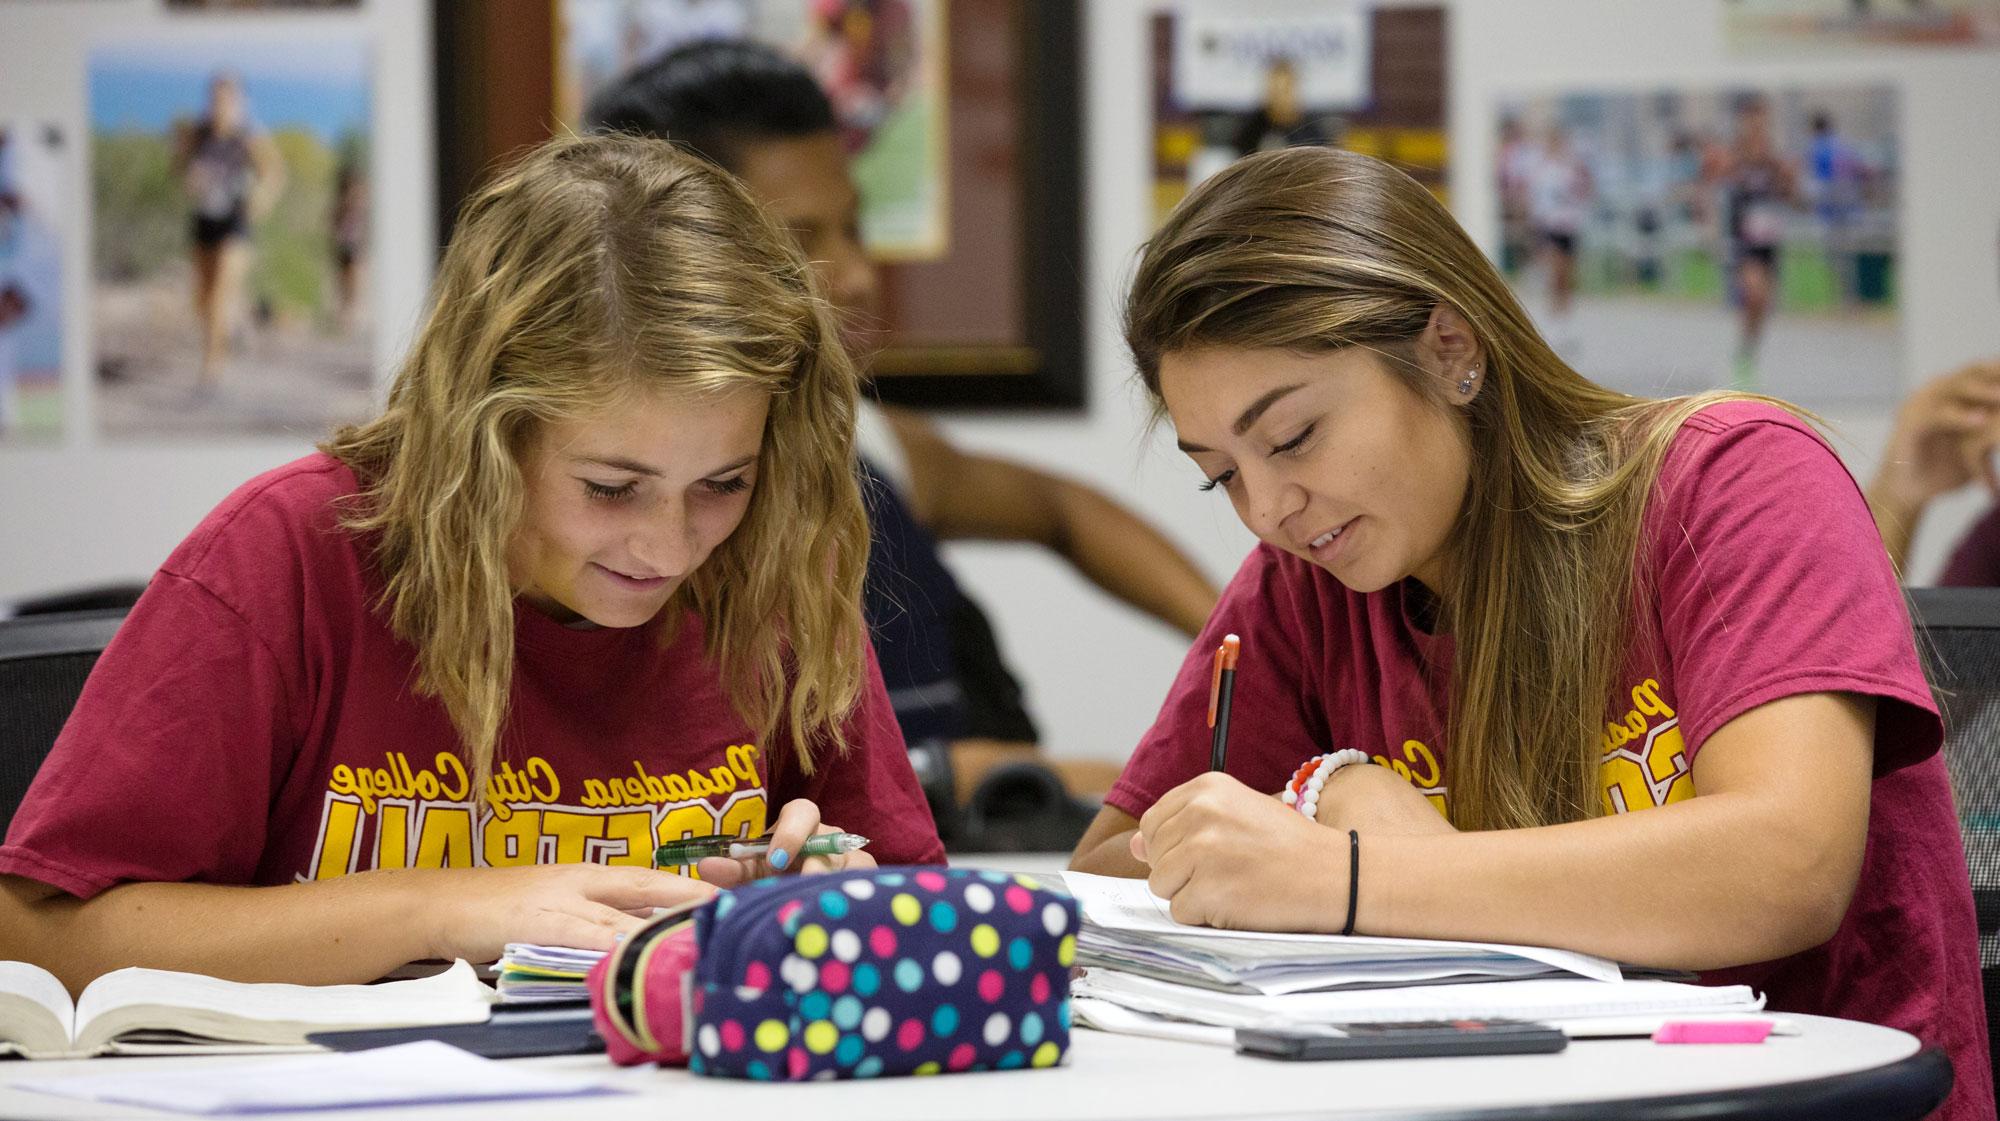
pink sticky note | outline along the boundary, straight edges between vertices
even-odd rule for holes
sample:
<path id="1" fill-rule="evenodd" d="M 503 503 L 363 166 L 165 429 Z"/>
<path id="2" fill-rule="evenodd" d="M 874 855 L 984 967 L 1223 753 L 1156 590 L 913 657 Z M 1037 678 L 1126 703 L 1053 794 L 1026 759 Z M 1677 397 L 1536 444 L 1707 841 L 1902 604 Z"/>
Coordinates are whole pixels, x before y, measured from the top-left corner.
<path id="1" fill-rule="evenodd" d="M 1772 1032 L 1774 1025 L 1770 1020 L 1728 1020 L 1724 1021 L 1672 1021 L 1662 1024 L 1651 1037 L 1655 1043 L 1671 1044 L 1710 1043 L 1733 1044 L 1751 1044 L 1763 1042 Z"/>

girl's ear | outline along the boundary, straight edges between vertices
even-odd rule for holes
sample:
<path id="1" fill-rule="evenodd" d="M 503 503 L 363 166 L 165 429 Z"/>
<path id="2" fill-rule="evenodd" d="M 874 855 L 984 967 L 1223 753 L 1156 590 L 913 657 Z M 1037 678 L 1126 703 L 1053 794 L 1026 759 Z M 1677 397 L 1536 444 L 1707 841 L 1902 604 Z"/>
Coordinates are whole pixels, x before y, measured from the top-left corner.
<path id="1" fill-rule="evenodd" d="M 1455 404 L 1464 405 L 1475 399 L 1484 383 L 1484 356 L 1482 348 L 1468 321 L 1448 304 L 1440 302 L 1433 309 L 1428 323 L 1417 344 L 1418 354 L 1426 369 L 1446 382 L 1446 398 Z"/>

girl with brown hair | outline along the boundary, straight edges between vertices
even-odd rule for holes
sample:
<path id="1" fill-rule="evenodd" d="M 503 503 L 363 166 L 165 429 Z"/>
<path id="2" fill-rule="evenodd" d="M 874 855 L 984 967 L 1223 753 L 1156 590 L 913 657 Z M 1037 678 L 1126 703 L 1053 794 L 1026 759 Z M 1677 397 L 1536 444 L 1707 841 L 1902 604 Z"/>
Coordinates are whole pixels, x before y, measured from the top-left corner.
<path id="1" fill-rule="evenodd" d="M 1182 921 L 1236 928 L 1343 932 L 1552 945 L 1754 985 L 1778 1008 L 1896 1025 L 1949 1052 L 1959 1073 L 1945 1117 L 1993 1116 L 1973 909 L 1940 745 L 1941 728 L 1893 571 L 1855 483 L 1813 428 L 1776 402 L 1736 393 L 1654 401 L 1591 384 L 1552 353 L 1490 263 L 1429 192 L 1386 164 L 1339 150 L 1299 149 L 1250 157 L 1203 185 L 1144 247 L 1124 326 L 1142 378 L 1188 456 L 1258 538 L 1073 861 L 1082 870 L 1146 877 Z M 1227 773 L 1207 773 L 1210 655 L 1225 632 L 1242 636 Z"/>
<path id="2" fill-rule="evenodd" d="M 361 981 L 418 958 L 492 960 L 508 940 L 604 948 L 648 913 L 752 876 L 843 861 L 797 857 L 807 837 L 838 822 L 875 840 L 845 863 L 941 861 L 943 855 L 881 684 L 859 613 L 867 529 L 851 467 L 856 378 L 804 259 L 731 178 L 661 142 L 599 136 L 550 142 L 467 201 L 434 288 L 434 305 L 379 417 L 237 490 L 168 559 L 100 662 L 0 849 L 0 957 L 36 961 L 76 988 L 112 966 L 139 964 L 252 980 Z M 655 845 L 696 835 L 754 836 L 775 833 L 769 859 L 703 861 L 699 878 L 651 867 Z"/>

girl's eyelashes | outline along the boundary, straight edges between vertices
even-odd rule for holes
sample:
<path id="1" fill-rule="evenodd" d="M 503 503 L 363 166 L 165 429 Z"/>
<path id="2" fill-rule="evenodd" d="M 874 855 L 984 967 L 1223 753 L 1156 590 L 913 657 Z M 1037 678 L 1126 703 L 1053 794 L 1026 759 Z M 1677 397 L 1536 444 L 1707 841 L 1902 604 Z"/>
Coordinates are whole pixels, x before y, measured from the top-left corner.
<path id="1" fill-rule="evenodd" d="M 588 496 L 593 499 L 613 502 L 631 498 L 639 487 L 637 479 L 615 486 L 585 479 L 581 481 Z M 698 484 L 705 490 L 717 496 L 727 496 L 740 493 L 750 488 L 751 482 L 744 474 L 721 480 L 705 479 Z"/>
<path id="2" fill-rule="evenodd" d="M 1221 473 L 1214 477 L 1208 479 L 1203 483 L 1198 485 L 1198 490 L 1202 492 L 1209 492 L 1226 485 L 1234 476 L 1236 472 L 1232 469 Z"/>
<path id="3" fill-rule="evenodd" d="M 608 501 L 614 501 L 626 498 L 633 494 L 637 486 L 637 481 L 629 481 L 621 485 L 614 486 L 598 483 L 587 479 L 582 481 L 586 492 L 590 498 Z"/>
<path id="4" fill-rule="evenodd" d="M 1299 450 L 1312 435 L 1316 429 L 1316 422 L 1307 426 L 1295 438 L 1273 448 L 1272 455 L 1278 455 L 1290 453 Z"/>

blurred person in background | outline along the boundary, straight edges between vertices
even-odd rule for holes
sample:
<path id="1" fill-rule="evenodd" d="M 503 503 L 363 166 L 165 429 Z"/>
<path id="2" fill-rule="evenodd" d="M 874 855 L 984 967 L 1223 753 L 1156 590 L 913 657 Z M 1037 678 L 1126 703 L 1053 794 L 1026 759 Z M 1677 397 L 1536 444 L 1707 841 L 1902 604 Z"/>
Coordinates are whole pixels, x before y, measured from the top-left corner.
<path id="1" fill-rule="evenodd" d="M 2000 473 L 1992 459 L 2000 443 L 2000 358 L 1994 358 L 1934 379 L 1912 394 L 1901 408 L 1880 468 L 1866 490 L 1867 499 L 1891 558 L 1900 572 L 1905 566 L 1916 529 L 1932 500 L 1979 481 L 1992 493 L 2000 496 Z M 1946 586 L 2000 586 L 2000 505 L 1988 510 L 1957 543 L 1938 582 Z"/>
<path id="2" fill-rule="evenodd" d="M 337 323 L 340 330 L 351 331 L 359 320 L 358 302 L 362 271 L 366 255 L 369 225 L 369 187 L 366 167 L 351 151 L 343 154 L 335 175 L 333 204 L 329 216 L 330 236 L 336 273 Z"/>
<path id="3" fill-rule="evenodd" d="M 1854 237 L 1854 226 L 1863 209 L 1865 191 L 1872 171 L 1856 145 L 1838 132 L 1830 112 L 1821 110 L 1814 113 L 1811 122 L 1812 138 L 1806 158 L 1809 198 L 1838 287 L 1838 296 L 1843 306 L 1853 303 L 1858 297 Z"/>
<path id="4" fill-rule="evenodd" d="M 210 396 L 219 382 L 229 341 L 242 300 L 242 287 L 251 263 L 251 232 L 253 224 L 267 213 L 284 186 L 285 172 L 282 157 L 265 132 L 251 119 L 241 81 L 231 73 L 218 73 L 210 80 L 208 104 L 200 120 L 177 125 L 173 168 L 192 204 L 191 236 L 195 310 L 201 333 L 201 354 L 196 386 L 198 398 Z"/>
<path id="5" fill-rule="evenodd" d="M 1261 151 L 1294 146 L 1326 146 L 1332 138 L 1318 117 L 1305 111 L 1299 101 L 1297 71 L 1291 58 L 1280 56 L 1267 63 L 1264 100 L 1260 105 L 1242 118 L 1236 132 L 1234 146 L 1238 157 Z"/>
<path id="6" fill-rule="evenodd" d="M 1577 152 L 1568 129 L 1558 124 L 1549 126 L 1540 156 L 1532 161 L 1527 177 L 1529 217 L 1541 250 L 1549 288 L 1548 337 L 1556 350 L 1574 361 L 1580 347 L 1572 319 L 1580 236 L 1589 216 L 1594 187 L 1588 166 Z"/>
<path id="7" fill-rule="evenodd" d="M 1750 96 L 1737 103 L 1735 135 L 1711 176 L 1722 187 L 1733 292 L 1739 315 L 1739 334 L 1732 374 L 1738 388 L 1755 385 L 1758 350 L 1776 295 L 1778 251 L 1783 240 L 1788 212 L 1796 202 L 1799 174 L 1791 161 L 1781 153 L 1773 136 L 1769 105 L 1761 96 Z"/>
<path id="8" fill-rule="evenodd" d="M 1018 463 L 958 449 L 920 415 L 873 405 L 864 395 L 856 442 L 874 537 L 866 594 L 869 621 L 892 700 L 949 843 L 953 839 L 952 811 L 969 803 L 982 777 L 1015 763 L 1045 761 L 1074 792 L 1099 796 L 1119 772 L 1115 762 L 1039 760 L 1038 735 L 981 610 L 964 594 L 938 554 L 938 541 L 976 539 L 1032 542 L 1050 548 L 1108 593 L 1192 637 L 1216 601 L 1217 589 L 1191 560 L 1136 514 L 1089 486 Z M 591 129 L 660 135 L 735 172 L 777 220 L 796 235 L 842 317 L 849 345 L 865 365 L 880 314 L 881 277 L 860 241 L 860 205 L 832 105 L 807 69 L 770 47 L 747 41 L 708 41 L 681 47 L 599 93 L 585 114 Z M 1071 843 L 1089 820 L 1083 813 L 1065 838 L 1047 837 L 1042 847 Z"/>

